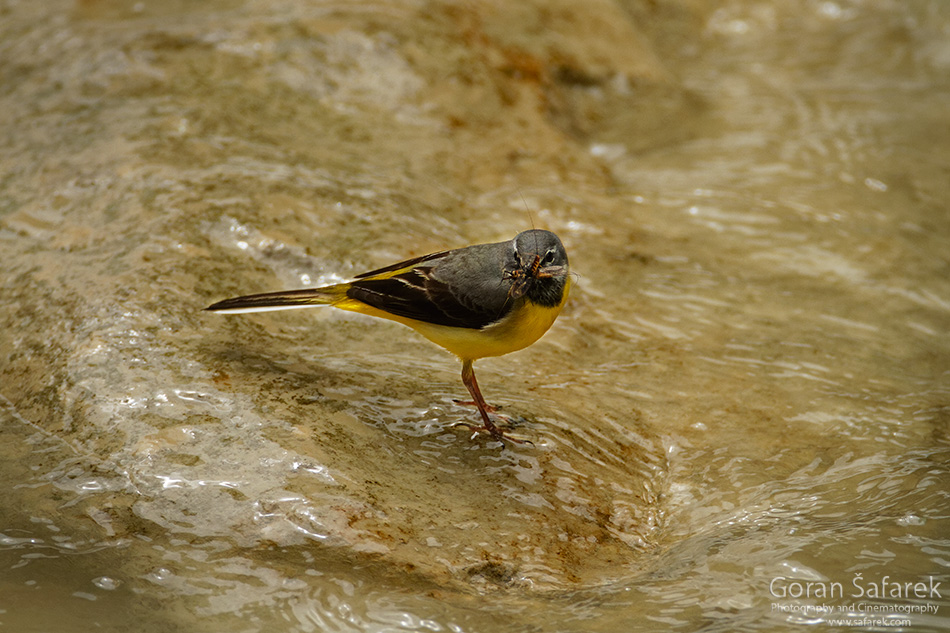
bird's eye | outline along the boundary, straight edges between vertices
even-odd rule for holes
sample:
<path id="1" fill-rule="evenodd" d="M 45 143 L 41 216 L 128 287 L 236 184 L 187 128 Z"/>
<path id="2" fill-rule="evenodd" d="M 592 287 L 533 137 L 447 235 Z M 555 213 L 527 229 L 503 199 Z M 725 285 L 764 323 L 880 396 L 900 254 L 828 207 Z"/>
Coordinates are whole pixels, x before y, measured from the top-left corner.
<path id="1" fill-rule="evenodd" d="M 555 251 L 549 249 L 545 254 L 541 261 L 541 265 L 549 265 L 553 263 L 555 256 Z"/>

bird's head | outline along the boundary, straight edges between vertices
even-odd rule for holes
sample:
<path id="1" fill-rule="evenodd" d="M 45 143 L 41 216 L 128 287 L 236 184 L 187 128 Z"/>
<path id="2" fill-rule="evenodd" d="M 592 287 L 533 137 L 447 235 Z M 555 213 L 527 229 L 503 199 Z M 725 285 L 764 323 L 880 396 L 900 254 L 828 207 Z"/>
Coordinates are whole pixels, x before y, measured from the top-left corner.
<path id="1" fill-rule="evenodd" d="M 534 229 L 520 233 L 512 241 L 513 251 L 505 271 L 505 278 L 513 281 L 509 293 L 512 298 L 526 297 L 534 303 L 552 308 L 561 304 L 569 270 L 569 266 L 567 254 L 559 238 L 550 231 Z"/>

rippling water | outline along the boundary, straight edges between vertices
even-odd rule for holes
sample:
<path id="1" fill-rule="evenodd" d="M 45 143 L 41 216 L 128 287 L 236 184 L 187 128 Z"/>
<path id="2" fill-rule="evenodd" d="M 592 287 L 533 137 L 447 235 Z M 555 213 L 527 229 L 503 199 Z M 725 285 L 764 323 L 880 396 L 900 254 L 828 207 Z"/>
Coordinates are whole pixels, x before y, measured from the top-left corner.
<path id="1" fill-rule="evenodd" d="M 443 6 L 423 20 L 414 4 L 217 3 L 171 10 L 104 2 L 80 3 L 41 23 L 48 10 L 13 2 L 4 40 L 16 123 L 5 127 L 0 240 L 4 252 L 0 472 L 6 495 L 0 532 L 0 627 L 11 630 L 424 631 L 836 630 L 840 617 L 867 630 L 946 630 L 950 625 L 950 408 L 948 218 L 950 15 L 942 2 L 730 2 L 710 12 L 657 15 L 631 2 L 576 15 L 567 38 L 558 10 Z M 432 250 L 509 237 L 532 225 L 556 230 L 568 248 L 577 279 L 568 309 L 542 342 L 519 354 L 478 363 L 481 387 L 534 445 L 500 447 L 455 426 L 472 418 L 454 360 L 397 326 L 330 311 L 221 318 L 198 310 L 230 294 L 334 282 L 368 268 Z M 637 35 L 618 15 L 646 32 L 656 49 L 627 57 L 606 45 Z"/>

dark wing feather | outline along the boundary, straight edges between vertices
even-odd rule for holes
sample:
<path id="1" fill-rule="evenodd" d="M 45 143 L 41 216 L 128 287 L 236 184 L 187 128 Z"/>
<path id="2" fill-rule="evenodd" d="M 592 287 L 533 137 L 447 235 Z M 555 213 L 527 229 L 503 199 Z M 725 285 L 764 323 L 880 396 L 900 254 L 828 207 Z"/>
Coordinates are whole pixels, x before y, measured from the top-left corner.
<path id="1" fill-rule="evenodd" d="M 442 258 L 449 254 L 451 251 L 446 250 L 417 257 L 400 262 L 381 268 L 356 275 L 355 279 L 362 279 L 376 276 L 403 269 L 410 269 L 422 263 Z"/>
<path id="2" fill-rule="evenodd" d="M 480 329 L 496 321 L 505 315 L 497 310 L 488 310 L 468 302 L 463 303 L 449 285 L 434 278 L 431 266 L 417 266 L 387 277 L 354 280 L 347 290 L 347 296 L 394 315 L 445 326 Z M 375 272 L 384 273 L 399 267 L 391 267 Z"/>

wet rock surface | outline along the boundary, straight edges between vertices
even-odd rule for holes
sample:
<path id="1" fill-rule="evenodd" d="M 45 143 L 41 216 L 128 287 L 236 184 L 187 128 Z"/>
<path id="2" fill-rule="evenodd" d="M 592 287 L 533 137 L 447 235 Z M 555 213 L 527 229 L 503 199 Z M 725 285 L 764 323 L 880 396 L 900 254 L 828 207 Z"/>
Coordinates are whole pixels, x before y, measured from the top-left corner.
<path id="1" fill-rule="evenodd" d="M 506 186 L 505 163 L 526 175 L 549 170 L 555 179 L 599 178 L 596 163 L 574 149 L 565 131 L 590 118 L 575 107 L 579 92 L 607 82 L 659 81 L 664 72 L 629 19 L 612 2 L 581 13 L 568 2 L 547 10 L 539 4 L 414 7 L 394 3 L 391 29 L 355 10 L 282 5 L 155 14 L 103 3 L 65 7 L 49 24 L 27 27 L 29 7 L 18 8 L 19 49 L 41 44 L 32 60 L 24 54 L 4 99 L 15 117 L 6 134 L 3 298 L 0 370 L 6 397 L 22 416 L 84 456 L 89 468 L 119 476 L 125 494 L 101 508 L 116 534 L 133 535 L 145 520 L 188 539 L 225 538 L 240 547 L 306 545 L 344 551 L 460 586 L 549 589 L 596 583 L 633 570 L 659 522 L 663 452 L 647 430 L 622 428 L 594 404 L 558 409 L 537 392 L 550 378 L 544 370 L 523 378 L 494 380 L 489 393 L 518 399 L 511 412 L 533 445 L 503 447 L 454 427 L 475 415 L 450 399 L 463 391 L 451 360 L 396 327 L 330 314 L 225 319 L 199 311 L 212 300 L 257 289 L 310 285 L 369 266 L 471 241 L 506 238 L 492 205 L 459 201 L 446 192 Z M 513 23 L 529 21 L 545 36 L 523 42 Z M 551 349 L 531 357 L 564 373 Z M 422 42 L 445 53 L 438 63 L 418 52 Z M 596 40 L 585 31 L 613 26 Z"/>

